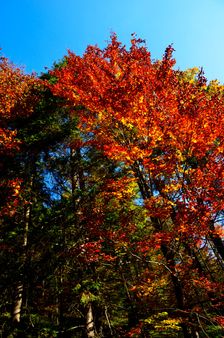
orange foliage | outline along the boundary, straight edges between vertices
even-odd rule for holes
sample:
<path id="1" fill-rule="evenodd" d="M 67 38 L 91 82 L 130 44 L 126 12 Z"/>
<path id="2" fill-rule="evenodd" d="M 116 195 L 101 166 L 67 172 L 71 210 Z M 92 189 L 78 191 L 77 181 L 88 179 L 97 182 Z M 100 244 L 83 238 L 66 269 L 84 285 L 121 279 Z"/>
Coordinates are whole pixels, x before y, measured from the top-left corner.
<path id="1" fill-rule="evenodd" d="M 13 157 L 19 150 L 21 142 L 17 137 L 17 132 L 12 123 L 18 118 L 24 118 L 33 113 L 35 106 L 39 99 L 39 95 L 36 93 L 40 85 L 40 81 L 33 75 L 31 76 L 23 74 L 22 70 L 16 67 L 5 58 L 1 56 L 0 61 L 0 153 L 1 159 L 0 166 L 0 170 L 5 170 L 5 166 L 7 169 L 7 157 Z M 1 202 L 3 206 L 1 213 L 10 215 L 11 217 L 14 213 L 18 202 L 18 197 L 20 186 L 20 181 L 17 177 L 6 180 L 0 182 Z M 5 205 L 3 202 L 5 199 Z"/>
<path id="2" fill-rule="evenodd" d="M 110 43 L 103 51 L 97 47 L 88 47 L 83 57 L 77 56 L 70 51 L 66 59 L 66 66 L 52 73 L 59 79 L 52 89 L 55 94 L 65 97 L 69 105 L 78 105 L 84 107 L 79 114 L 81 128 L 94 133 L 99 148 L 103 150 L 106 155 L 131 167 L 137 177 L 136 170 L 141 171 L 150 190 L 150 180 L 154 182 L 155 188 L 163 201 L 156 210 L 156 217 L 161 212 L 161 218 L 169 217 L 173 209 L 177 210 L 176 219 L 177 231 L 182 232 L 188 231 L 192 236 L 196 231 L 199 236 L 204 236 L 209 230 L 208 223 L 214 215 L 223 209 L 223 163 L 224 141 L 223 131 L 224 123 L 224 107 L 223 92 L 221 88 L 210 91 L 203 76 L 199 75 L 198 81 L 188 81 L 180 71 L 172 70 L 175 61 L 172 57 L 173 48 L 169 45 L 161 61 L 151 62 L 150 54 L 140 40 L 132 38 L 130 51 L 120 44 L 114 34 Z M 147 201 L 147 207 L 151 205 L 150 214 L 155 213 L 155 200 L 158 207 L 157 196 Z M 152 191 L 148 192 L 153 195 Z"/>

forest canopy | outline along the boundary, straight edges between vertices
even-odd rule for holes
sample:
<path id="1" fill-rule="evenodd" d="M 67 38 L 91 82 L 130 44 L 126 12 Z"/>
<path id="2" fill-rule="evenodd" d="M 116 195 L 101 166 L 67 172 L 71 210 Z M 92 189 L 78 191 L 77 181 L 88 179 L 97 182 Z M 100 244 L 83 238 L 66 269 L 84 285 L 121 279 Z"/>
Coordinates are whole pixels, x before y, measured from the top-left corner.
<path id="1" fill-rule="evenodd" d="M 218 337 L 223 337 L 224 315 L 223 309 L 224 255 L 223 228 L 224 202 L 224 87 L 216 81 L 207 82 L 202 70 L 194 68 L 183 71 L 174 68 L 173 46 L 168 46 L 161 60 L 152 60 L 144 41 L 133 35 L 130 48 L 125 48 L 114 33 L 105 49 L 89 45 L 82 57 L 70 51 L 54 68 L 39 77 L 26 74 L 3 57 L 0 60 L 0 214 L 0 264 L 2 273 L 0 279 L 0 333 L 7 337 L 143 337 Z"/>

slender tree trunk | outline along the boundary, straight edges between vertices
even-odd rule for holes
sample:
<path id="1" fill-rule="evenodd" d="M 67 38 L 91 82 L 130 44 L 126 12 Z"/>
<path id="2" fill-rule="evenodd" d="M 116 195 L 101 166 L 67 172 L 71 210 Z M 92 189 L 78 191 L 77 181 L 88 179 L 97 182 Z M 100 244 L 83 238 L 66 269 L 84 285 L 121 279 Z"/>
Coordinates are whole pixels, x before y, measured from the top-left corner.
<path id="1" fill-rule="evenodd" d="M 221 237 L 219 235 L 211 233 L 210 238 L 213 244 L 216 249 L 222 260 L 223 263 L 224 261 L 224 244 Z M 215 229 L 214 223 L 212 220 L 210 223 L 210 229 L 213 233 Z"/>
<path id="2" fill-rule="evenodd" d="M 58 317 L 59 333 L 59 337 L 63 337 L 65 336 L 64 334 L 65 326 L 64 319 L 65 305 L 63 287 L 63 282 L 64 284 L 63 277 L 63 269 L 61 266 L 60 271 L 59 281 L 58 299 Z"/>
<path id="3" fill-rule="evenodd" d="M 72 195 L 72 205 L 75 211 L 76 206 L 75 199 L 75 191 L 77 187 L 75 186 L 77 185 L 75 177 L 75 150 L 71 148 L 70 149 L 70 177 L 71 181 Z"/>
<path id="4" fill-rule="evenodd" d="M 120 272 L 122 279 L 126 295 L 127 298 L 126 298 L 128 306 L 128 325 L 130 328 L 133 327 L 138 324 L 139 320 L 138 315 L 138 311 L 135 306 L 134 308 L 133 301 L 133 300 L 130 294 L 128 287 L 127 281 L 123 272 L 121 268 L 120 267 Z"/>
<path id="5" fill-rule="evenodd" d="M 25 205 L 24 220 L 24 231 L 22 249 L 21 263 L 21 267 L 20 278 L 15 287 L 14 292 L 14 303 L 12 313 L 12 319 L 14 323 L 15 324 L 19 324 L 21 320 L 21 315 L 22 307 L 24 292 L 24 272 L 26 264 L 27 259 L 27 255 L 28 235 L 29 227 L 31 211 L 31 205 L 27 205 L 26 207 Z"/>
<path id="6" fill-rule="evenodd" d="M 23 294 L 23 284 L 20 280 L 16 286 L 14 292 L 14 304 L 12 313 L 12 317 L 13 323 L 17 325 L 18 324 L 20 323 L 21 319 L 22 300 Z"/>
<path id="7" fill-rule="evenodd" d="M 86 322 L 86 327 L 87 337 L 90 338 L 94 338 L 96 337 L 94 325 L 93 311 L 91 301 L 88 305 L 87 309 Z"/>
<path id="8" fill-rule="evenodd" d="M 14 289 L 14 300 L 12 312 L 12 320 L 15 325 L 19 324 L 21 320 L 21 314 L 23 302 L 24 294 L 25 283 L 25 279 L 27 264 L 27 260 L 28 238 L 28 233 L 30 228 L 31 216 L 32 201 L 33 191 L 34 178 L 35 174 L 35 156 L 30 156 L 30 161 L 27 165 L 25 173 L 27 177 L 27 196 L 25 196 L 24 204 L 23 208 L 24 212 L 23 220 L 21 220 L 23 225 L 23 231 L 22 248 L 20 260 L 20 274 L 17 282 Z M 27 202 L 28 199 L 28 204 Z"/>

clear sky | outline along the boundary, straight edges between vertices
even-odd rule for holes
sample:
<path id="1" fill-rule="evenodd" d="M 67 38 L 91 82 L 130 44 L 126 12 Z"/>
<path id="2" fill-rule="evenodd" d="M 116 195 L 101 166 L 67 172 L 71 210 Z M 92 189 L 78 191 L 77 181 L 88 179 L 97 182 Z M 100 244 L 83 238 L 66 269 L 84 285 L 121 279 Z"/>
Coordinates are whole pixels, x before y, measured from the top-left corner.
<path id="1" fill-rule="evenodd" d="M 208 79 L 217 79 L 224 84 L 224 0 L 2 0 L 0 10 L 0 45 L 3 54 L 16 64 L 25 66 L 27 72 L 35 71 L 39 73 L 45 70 L 44 67 L 51 67 L 54 61 L 59 61 L 67 52 L 69 48 L 80 56 L 89 44 L 96 44 L 103 48 L 109 39 L 111 32 L 116 32 L 120 41 L 128 45 L 131 38 L 131 33 L 135 32 L 139 38 L 145 39 L 153 59 L 161 58 L 166 46 L 172 43 L 176 51 L 174 55 L 177 61 L 177 67 L 183 70 L 195 66 L 204 68 L 205 74 Z"/>

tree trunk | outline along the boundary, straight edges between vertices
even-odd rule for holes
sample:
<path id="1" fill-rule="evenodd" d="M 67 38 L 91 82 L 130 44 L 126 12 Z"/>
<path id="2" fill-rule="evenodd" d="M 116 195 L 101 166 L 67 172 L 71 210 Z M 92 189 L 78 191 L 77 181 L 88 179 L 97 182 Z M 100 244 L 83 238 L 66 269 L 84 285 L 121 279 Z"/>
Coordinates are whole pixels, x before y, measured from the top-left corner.
<path id="1" fill-rule="evenodd" d="M 94 338 L 97 336 L 95 335 L 94 322 L 92 306 L 91 301 L 88 305 L 86 319 L 86 327 L 87 337 L 90 338 Z"/>
<path id="2" fill-rule="evenodd" d="M 215 229 L 214 223 L 212 220 L 210 223 L 210 230 L 213 232 L 210 234 L 210 238 L 215 248 L 220 256 L 222 260 L 222 264 L 224 261 L 224 244 L 221 237 L 217 234 L 215 234 L 213 233 Z"/>
<path id="3" fill-rule="evenodd" d="M 23 283 L 20 281 L 19 281 L 15 288 L 14 295 L 14 304 L 12 313 L 12 317 L 13 323 L 17 325 L 18 324 L 20 323 L 21 319 L 22 300 L 23 294 Z"/>
<path id="4" fill-rule="evenodd" d="M 14 294 L 14 301 L 12 313 L 12 319 L 15 324 L 16 324 L 20 323 L 21 319 L 21 315 L 23 299 L 24 289 L 24 272 L 27 259 L 27 255 L 28 235 L 29 227 L 31 211 L 31 205 L 27 205 L 26 207 L 25 205 L 24 220 L 24 231 L 22 248 L 21 263 L 21 267 L 20 278 L 15 287 Z"/>

